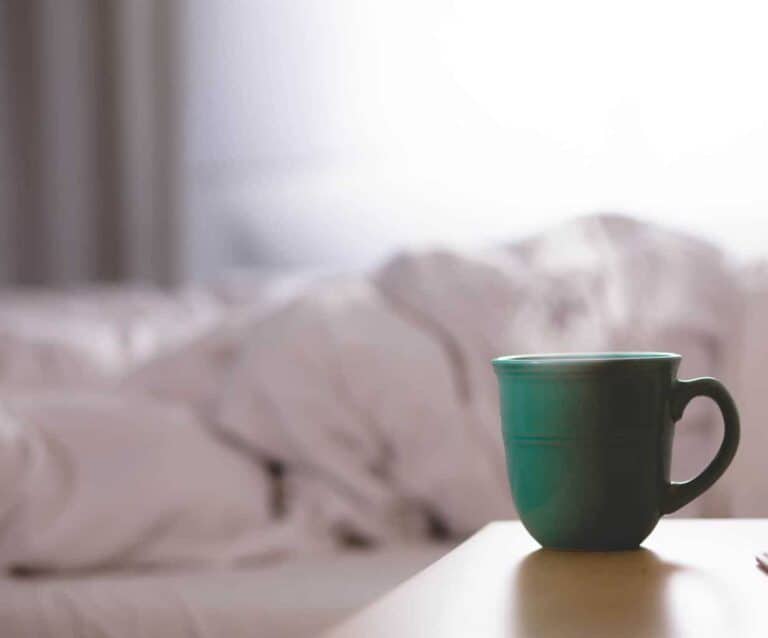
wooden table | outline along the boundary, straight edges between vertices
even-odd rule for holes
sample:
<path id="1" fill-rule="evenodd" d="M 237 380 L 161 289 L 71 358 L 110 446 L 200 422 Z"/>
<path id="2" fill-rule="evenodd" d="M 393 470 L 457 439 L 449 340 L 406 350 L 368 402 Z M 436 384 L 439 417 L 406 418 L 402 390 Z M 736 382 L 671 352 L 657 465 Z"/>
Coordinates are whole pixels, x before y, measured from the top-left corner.
<path id="1" fill-rule="evenodd" d="M 492 523 L 459 547 L 328 634 L 329 638 L 388 637 L 493 638 L 510 637 L 561 638 L 642 637 L 665 638 L 751 637 L 768 638 L 768 574 L 757 568 L 754 556 L 759 550 L 768 550 L 768 520 L 662 520 L 641 550 L 603 553 L 567 552 L 540 549 L 517 521 Z"/>

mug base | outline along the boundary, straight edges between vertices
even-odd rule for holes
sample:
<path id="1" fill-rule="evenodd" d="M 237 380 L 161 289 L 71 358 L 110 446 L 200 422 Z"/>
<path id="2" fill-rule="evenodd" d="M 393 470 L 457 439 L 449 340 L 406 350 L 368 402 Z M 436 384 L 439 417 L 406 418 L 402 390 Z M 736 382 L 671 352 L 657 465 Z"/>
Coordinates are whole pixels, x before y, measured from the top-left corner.
<path id="1" fill-rule="evenodd" d="M 641 544 L 636 543 L 634 544 L 607 546 L 584 547 L 562 546 L 558 546 L 542 545 L 542 549 L 561 552 L 586 553 L 594 553 L 617 552 L 636 551 L 642 549 Z"/>

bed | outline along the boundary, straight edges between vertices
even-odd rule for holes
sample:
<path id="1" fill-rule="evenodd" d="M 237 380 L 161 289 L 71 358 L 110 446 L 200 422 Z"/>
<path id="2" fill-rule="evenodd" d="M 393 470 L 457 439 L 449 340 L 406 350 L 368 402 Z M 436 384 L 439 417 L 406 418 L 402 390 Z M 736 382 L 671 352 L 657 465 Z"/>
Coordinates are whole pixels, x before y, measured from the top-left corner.
<path id="1" fill-rule="evenodd" d="M 523 242 L 478 254 L 445 249 L 401 254 L 373 272 L 342 276 L 247 274 L 172 291 L 123 286 L 66 291 L 10 290 L 0 292 L 0 568 L 0 636 L 20 636 L 312 636 L 419 570 L 489 520 L 514 516 L 503 470 L 491 356 L 519 349 L 670 349 L 682 351 L 689 375 L 716 374 L 732 389 L 742 413 L 743 440 L 734 465 L 716 487 L 681 513 L 687 516 L 768 516 L 768 484 L 759 480 L 768 433 L 762 426 L 768 414 L 763 380 L 768 372 L 768 270 L 760 264 L 736 265 L 702 241 L 624 218 L 596 217 L 581 220 Z M 687 414 L 676 439 L 674 465 L 678 473 L 693 474 L 720 438 L 719 424 L 702 404 Z"/>
<path id="2" fill-rule="evenodd" d="M 50 577 L 28 576 L 0 580 L 0 634 L 5 638 L 124 638 L 140 636 L 256 638 L 301 638 L 316 635 L 428 565 L 451 548 L 445 545 L 428 544 L 386 550 L 312 556 L 249 569 L 173 570 L 118 573 L 88 573 Z"/>

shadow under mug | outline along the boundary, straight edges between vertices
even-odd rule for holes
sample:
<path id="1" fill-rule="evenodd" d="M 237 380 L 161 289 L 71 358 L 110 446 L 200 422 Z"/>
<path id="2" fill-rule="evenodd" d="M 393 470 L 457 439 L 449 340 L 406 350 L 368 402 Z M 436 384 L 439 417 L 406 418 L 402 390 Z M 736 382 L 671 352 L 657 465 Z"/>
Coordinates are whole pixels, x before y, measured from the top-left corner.
<path id="1" fill-rule="evenodd" d="M 729 392 L 714 378 L 676 379 L 681 356 L 673 353 L 637 352 L 505 356 L 492 360 L 499 381 L 502 425 L 509 481 L 520 519 L 532 536 L 546 548 L 605 550 L 635 548 L 649 535 L 662 515 L 676 511 L 711 487 L 732 461 L 739 442 L 739 415 Z M 674 425 L 691 399 L 703 395 L 716 401 L 724 420 L 724 438 L 717 454 L 700 475 L 688 482 L 670 482 L 670 466 Z"/>

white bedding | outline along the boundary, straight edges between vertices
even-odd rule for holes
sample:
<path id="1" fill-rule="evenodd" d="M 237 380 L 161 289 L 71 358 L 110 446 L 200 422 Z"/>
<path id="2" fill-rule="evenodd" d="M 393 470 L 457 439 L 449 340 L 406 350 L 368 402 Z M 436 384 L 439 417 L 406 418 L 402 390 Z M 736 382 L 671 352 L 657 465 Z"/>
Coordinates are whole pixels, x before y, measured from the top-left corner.
<path id="1" fill-rule="evenodd" d="M 145 304 L 140 300 L 86 297 L 77 302 L 48 300 L 0 310 L 0 428 L 0 567 L 35 569 L 125 568 L 140 565 L 245 565 L 351 542 L 381 544 L 420 540 L 438 531 L 458 539 L 493 519 L 513 516 L 499 434 L 495 382 L 488 360 L 499 354 L 528 351 L 637 349 L 678 350 L 685 356 L 683 374 L 721 374 L 739 298 L 738 281 L 715 248 L 696 240 L 620 217 L 581 220 L 526 242 L 481 252 L 426 251 L 398 256 L 371 274 L 329 278 L 304 287 L 256 286 L 250 303 L 234 292 L 200 291 Z M 705 413 L 687 413 L 685 431 L 697 434 L 696 447 L 705 452 L 717 436 Z M 29 342 L 45 344 L 45 350 L 24 349 Z"/>
<path id="2" fill-rule="evenodd" d="M 447 546 L 426 545 L 401 548 L 395 551 L 362 552 L 308 557 L 248 570 L 178 571 L 72 575 L 64 577 L 0 580 L 0 635 L 4 638 L 289 638 L 313 637 L 428 565 L 448 550 Z"/>
<path id="3" fill-rule="evenodd" d="M 263 468 L 228 446 L 222 445 L 198 419 L 183 407 L 144 397 L 86 392 L 38 393 L 6 399 L 0 418 L 0 568 L 10 569 L 53 570 L 111 567 L 117 565 L 199 564 L 228 565 L 248 559 L 267 558 L 272 551 L 264 531 L 270 519 L 268 483 Z"/>

